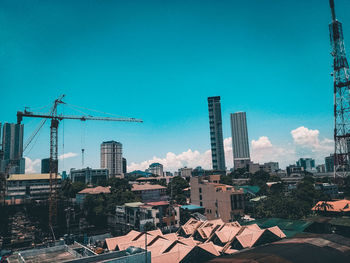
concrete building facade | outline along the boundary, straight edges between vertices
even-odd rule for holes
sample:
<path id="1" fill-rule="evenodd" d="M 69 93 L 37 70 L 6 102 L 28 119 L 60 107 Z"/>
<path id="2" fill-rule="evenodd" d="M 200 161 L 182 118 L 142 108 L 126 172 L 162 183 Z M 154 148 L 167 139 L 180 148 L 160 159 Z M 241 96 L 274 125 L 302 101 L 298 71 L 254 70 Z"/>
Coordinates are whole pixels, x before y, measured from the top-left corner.
<path id="1" fill-rule="evenodd" d="M 219 170 L 226 171 L 225 158 L 223 142 L 222 123 L 221 107 L 220 96 L 216 96 L 214 97 L 208 97 L 209 124 L 210 128 L 211 154 L 212 152 L 212 164 L 213 170 Z"/>
<path id="2" fill-rule="evenodd" d="M 330 156 L 325 157 L 325 166 L 326 172 L 334 172 L 334 154 L 330 154 Z"/>
<path id="3" fill-rule="evenodd" d="M 139 184 L 133 184 L 132 187 L 132 192 L 136 195 L 141 198 L 142 202 L 150 202 L 154 201 L 167 200 L 166 191 L 167 188 L 163 186 L 155 184 L 143 183 Z"/>
<path id="4" fill-rule="evenodd" d="M 108 169 L 109 171 L 109 177 L 123 177 L 123 171 L 122 150 L 122 145 L 120 142 L 112 141 L 106 141 L 101 144 L 100 159 L 100 165 L 102 169 Z"/>
<path id="5" fill-rule="evenodd" d="M 230 117 L 231 121 L 232 144 L 234 169 L 243 168 L 242 165 L 244 166 L 250 162 L 249 142 L 248 137 L 248 133 L 246 117 L 246 112 L 238 112 L 236 113 L 231 113 Z"/>
<path id="6" fill-rule="evenodd" d="M 80 169 L 71 169 L 70 172 L 69 178 L 70 178 L 72 182 L 82 182 L 86 184 L 93 184 L 95 185 L 107 181 L 109 177 L 109 170 L 107 169 L 94 169 L 87 167 L 88 168 Z"/>
<path id="7" fill-rule="evenodd" d="M 22 204 L 28 201 L 34 201 L 38 202 L 47 201 L 49 197 L 50 193 L 50 174 L 11 174 L 7 181 L 5 201 L 6 204 L 11 205 Z M 61 177 L 59 174 L 57 177 L 57 191 L 61 186 Z"/>
<path id="8" fill-rule="evenodd" d="M 230 222 L 235 221 L 237 216 L 242 215 L 244 211 L 244 193 L 242 189 L 237 190 L 232 186 L 219 183 L 220 181 L 220 175 L 210 175 L 212 176 L 198 177 L 192 177 L 190 181 L 191 189 L 191 203 L 205 208 L 205 216 L 210 220 L 220 218 L 225 222 Z"/>
<path id="9" fill-rule="evenodd" d="M 297 166 L 303 167 L 305 171 L 310 171 L 315 170 L 315 160 L 311 158 L 300 158 L 296 163 Z"/>
<path id="10" fill-rule="evenodd" d="M 148 170 L 147 168 L 146 172 L 159 176 L 164 176 L 163 172 L 164 172 L 163 168 L 164 169 L 162 164 L 158 163 L 152 163 L 151 165 L 150 163 Z"/>
<path id="11" fill-rule="evenodd" d="M 183 168 L 178 169 L 178 175 L 182 177 L 187 178 L 191 177 L 192 173 L 193 168 L 192 170 L 192 168 L 183 167 Z"/>

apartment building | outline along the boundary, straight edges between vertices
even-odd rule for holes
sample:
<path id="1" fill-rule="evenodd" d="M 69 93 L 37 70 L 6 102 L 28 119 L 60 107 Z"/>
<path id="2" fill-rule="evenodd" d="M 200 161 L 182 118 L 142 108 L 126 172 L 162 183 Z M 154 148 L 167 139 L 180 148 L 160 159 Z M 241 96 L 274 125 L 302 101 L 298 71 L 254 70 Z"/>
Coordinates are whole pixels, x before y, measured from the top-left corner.
<path id="1" fill-rule="evenodd" d="M 244 193 L 242 189 L 236 189 L 232 186 L 219 183 L 220 181 L 220 175 L 209 175 L 211 176 L 199 177 L 192 177 L 190 181 L 191 187 L 191 203 L 205 208 L 205 216 L 210 220 L 220 218 L 225 222 L 231 222 L 235 221 L 237 216 L 242 215 L 244 211 Z"/>

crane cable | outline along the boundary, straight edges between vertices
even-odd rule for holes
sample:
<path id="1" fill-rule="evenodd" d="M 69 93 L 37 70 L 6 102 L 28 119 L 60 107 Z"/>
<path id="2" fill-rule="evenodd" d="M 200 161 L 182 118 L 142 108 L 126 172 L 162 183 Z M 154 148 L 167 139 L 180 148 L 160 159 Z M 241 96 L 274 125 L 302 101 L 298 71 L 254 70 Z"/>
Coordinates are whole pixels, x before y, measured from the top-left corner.
<path id="1" fill-rule="evenodd" d="M 95 112 L 100 113 L 107 115 L 109 115 L 121 118 L 126 118 L 126 117 L 119 115 L 114 114 L 100 111 L 92 109 L 91 109 L 84 107 L 79 106 L 70 104 L 67 105 L 69 105 L 73 107 L 74 107 L 87 110 Z"/>

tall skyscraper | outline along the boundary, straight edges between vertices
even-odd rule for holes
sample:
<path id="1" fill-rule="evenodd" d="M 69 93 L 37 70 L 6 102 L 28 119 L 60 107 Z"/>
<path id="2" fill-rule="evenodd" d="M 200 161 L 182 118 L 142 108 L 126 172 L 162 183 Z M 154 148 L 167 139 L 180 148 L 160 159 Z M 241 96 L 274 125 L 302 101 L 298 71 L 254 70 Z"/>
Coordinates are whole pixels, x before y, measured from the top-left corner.
<path id="1" fill-rule="evenodd" d="M 2 169 L 5 169 L 8 164 L 12 162 L 11 168 L 9 170 L 10 173 L 25 173 L 25 161 L 23 157 L 23 138 L 24 128 L 23 124 L 4 123 L 3 127 L 2 140 L 3 161 Z"/>
<path id="2" fill-rule="evenodd" d="M 226 170 L 225 161 L 224 148 L 223 144 L 222 123 L 221 109 L 220 96 L 216 96 L 214 97 L 208 97 L 209 122 L 210 126 L 211 151 L 212 153 L 212 165 L 214 170 Z"/>
<path id="3" fill-rule="evenodd" d="M 122 145 L 120 142 L 112 141 L 106 141 L 101 144 L 101 157 L 100 161 L 101 168 L 105 169 L 105 168 L 109 170 L 109 176 L 112 177 L 123 177 L 123 171 L 122 150 Z"/>
<path id="4" fill-rule="evenodd" d="M 236 113 L 231 113 L 231 124 L 232 142 L 233 156 L 234 168 L 237 169 L 246 167 L 248 163 L 249 165 L 250 159 L 249 146 L 247 126 L 246 117 L 246 112 L 238 112 Z"/>
<path id="5" fill-rule="evenodd" d="M 23 124 L 22 124 L 5 123 L 3 127 L 3 143 L 4 159 L 15 160 L 22 158 L 23 154 Z"/>

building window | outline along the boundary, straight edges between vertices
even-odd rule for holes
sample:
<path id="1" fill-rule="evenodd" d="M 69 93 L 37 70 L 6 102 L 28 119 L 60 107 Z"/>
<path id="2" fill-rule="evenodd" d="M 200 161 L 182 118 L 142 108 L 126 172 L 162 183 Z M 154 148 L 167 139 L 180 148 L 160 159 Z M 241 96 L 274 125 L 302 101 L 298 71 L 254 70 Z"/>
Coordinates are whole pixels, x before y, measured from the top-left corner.
<path id="1" fill-rule="evenodd" d="M 200 206 L 203 206 L 203 204 L 204 203 L 200 202 Z"/>
<path id="2" fill-rule="evenodd" d="M 202 188 L 200 186 L 199 191 L 199 193 L 202 193 Z"/>
<path id="3" fill-rule="evenodd" d="M 200 200 L 202 200 L 202 195 L 199 196 Z"/>

